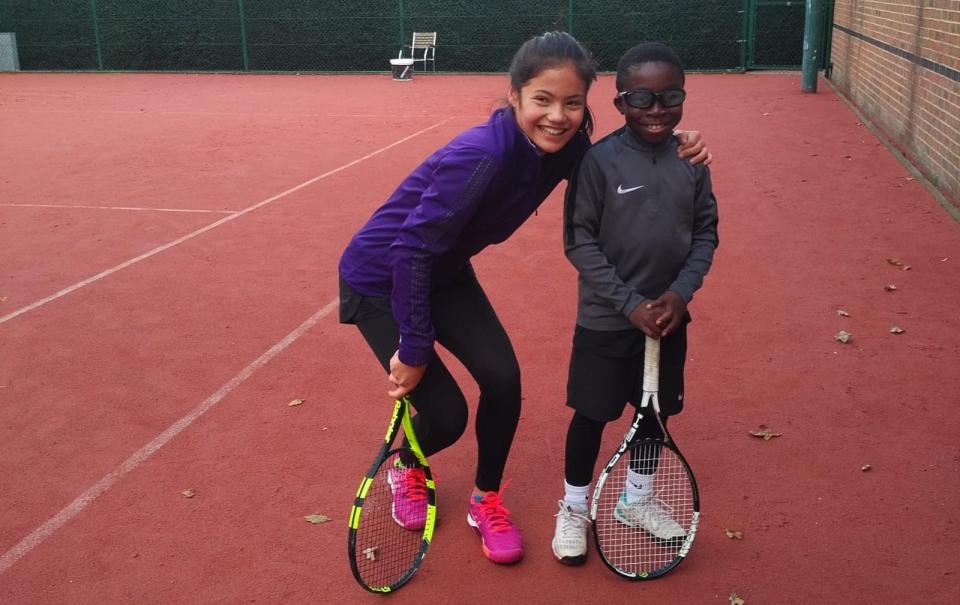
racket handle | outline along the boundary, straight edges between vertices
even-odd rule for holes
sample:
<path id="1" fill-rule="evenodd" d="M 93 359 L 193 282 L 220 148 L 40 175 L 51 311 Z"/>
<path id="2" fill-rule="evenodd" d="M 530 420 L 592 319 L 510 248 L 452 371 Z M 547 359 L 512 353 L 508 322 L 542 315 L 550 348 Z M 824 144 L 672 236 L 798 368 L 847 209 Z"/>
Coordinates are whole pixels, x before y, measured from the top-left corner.
<path id="1" fill-rule="evenodd" d="M 660 340 L 645 336 L 645 352 L 643 382 L 643 392 L 655 393 L 658 392 L 660 351 Z"/>

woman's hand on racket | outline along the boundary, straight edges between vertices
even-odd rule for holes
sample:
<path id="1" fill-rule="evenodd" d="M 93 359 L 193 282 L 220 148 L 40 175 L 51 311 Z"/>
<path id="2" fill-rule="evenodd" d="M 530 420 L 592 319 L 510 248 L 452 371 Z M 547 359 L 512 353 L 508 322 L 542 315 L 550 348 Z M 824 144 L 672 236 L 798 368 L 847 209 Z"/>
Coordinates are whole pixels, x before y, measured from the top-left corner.
<path id="1" fill-rule="evenodd" d="M 675 130 L 674 134 L 679 143 L 678 155 L 682 159 L 689 158 L 690 164 L 697 164 L 702 162 L 705 166 L 711 164 L 713 159 L 712 156 L 703 143 L 702 136 L 699 131 L 693 131 Z"/>
<path id="2" fill-rule="evenodd" d="M 420 366 L 411 366 L 403 363 L 399 358 L 399 351 L 395 352 L 390 361 L 390 371 L 388 379 L 395 387 L 388 391 L 388 395 L 395 399 L 399 399 L 413 390 L 421 380 L 426 369 L 426 365 Z"/>
<path id="3" fill-rule="evenodd" d="M 655 300 L 640 306 L 645 306 L 656 314 L 654 322 L 659 329 L 661 337 L 665 337 L 676 329 L 680 324 L 687 311 L 687 304 L 681 296 L 675 292 L 668 290 Z"/>

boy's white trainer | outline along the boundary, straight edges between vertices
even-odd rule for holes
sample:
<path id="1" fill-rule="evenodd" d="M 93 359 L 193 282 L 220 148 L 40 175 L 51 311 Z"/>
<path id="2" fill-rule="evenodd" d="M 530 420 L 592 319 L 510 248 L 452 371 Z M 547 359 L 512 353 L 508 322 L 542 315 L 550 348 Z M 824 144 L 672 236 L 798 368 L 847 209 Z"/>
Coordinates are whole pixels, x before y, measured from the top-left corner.
<path id="1" fill-rule="evenodd" d="M 552 549 L 555 556 L 561 563 L 568 565 L 580 565 L 585 561 L 587 549 L 587 533 L 590 522 L 587 513 L 586 507 L 581 508 L 568 505 L 562 500 L 558 500 L 559 512 L 555 515 L 557 519 L 555 533 L 552 543 Z"/>
<path id="2" fill-rule="evenodd" d="M 614 515 L 617 520 L 631 527 L 640 527 L 659 539 L 667 541 L 679 539 L 685 537 L 686 533 L 680 524 L 675 521 L 667 507 L 656 497 L 652 494 L 634 503 L 628 503 L 622 492 L 614 511 Z"/>

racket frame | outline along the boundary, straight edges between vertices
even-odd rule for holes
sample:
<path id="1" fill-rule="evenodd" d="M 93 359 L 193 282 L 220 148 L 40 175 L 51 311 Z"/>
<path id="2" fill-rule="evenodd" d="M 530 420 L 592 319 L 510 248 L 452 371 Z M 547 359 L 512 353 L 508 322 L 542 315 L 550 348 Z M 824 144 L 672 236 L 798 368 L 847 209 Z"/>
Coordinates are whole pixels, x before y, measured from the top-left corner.
<path id="1" fill-rule="evenodd" d="M 618 448 L 607 463 L 598 478 L 592 497 L 590 509 L 590 518 L 595 544 L 605 565 L 619 575 L 631 580 L 650 580 L 664 576 L 683 561 L 691 548 L 698 528 L 700 516 L 699 507 L 699 494 L 695 478 L 685 458 L 679 450 L 662 420 L 659 401 L 659 384 L 660 340 L 646 336 L 644 354 L 643 395 L 633 420 Z M 683 467 L 690 482 L 692 494 L 692 509 L 690 526 L 673 562 L 665 567 L 659 569 L 654 573 L 639 573 L 626 571 L 609 562 L 603 551 L 597 525 L 597 515 L 601 492 L 613 468 L 622 456 L 637 443 L 636 436 L 641 421 L 644 417 L 644 410 L 651 408 L 663 435 L 662 446 L 672 450 Z"/>
<path id="2" fill-rule="evenodd" d="M 360 484 L 351 511 L 348 523 L 348 555 L 352 573 L 357 582 L 365 589 L 374 593 L 383 594 L 397 590 L 412 578 L 419 569 L 432 540 L 436 517 L 436 500 L 435 483 L 427 460 L 423 453 L 415 434 L 409 409 L 411 404 L 408 397 L 404 396 L 396 400 L 391 418 L 384 441 L 377 455 Z M 383 586 L 373 586 L 364 580 L 356 564 L 356 537 L 362 516 L 363 505 L 372 484 L 377 479 L 380 468 L 402 449 L 410 449 L 425 473 L 427 497 L 427 511 L 420 546 L 410 567 L 403 575 L 391 584 Z M 407 440 L 409 448 L 393 448 L 393 443 L 401 428 Z"/>

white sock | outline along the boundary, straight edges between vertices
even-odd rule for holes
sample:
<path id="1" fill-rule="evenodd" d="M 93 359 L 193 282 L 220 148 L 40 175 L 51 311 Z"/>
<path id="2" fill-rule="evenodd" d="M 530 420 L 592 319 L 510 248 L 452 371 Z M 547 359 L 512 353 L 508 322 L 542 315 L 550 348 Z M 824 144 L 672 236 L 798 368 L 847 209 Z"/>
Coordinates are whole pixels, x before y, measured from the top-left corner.
<path id="1" fill-rule="evenodd" d="M 642 474 L 628 468 L 625 484 L 626 501 L 630 503 L 634 503 L 651 496 L 654 475 L 650 474 Z"/>
<path id="2" fill-rule="evenodd" d="M 564 500 L 565 504 L 580 511 L 586 510 L 588 504 L 589 494 L 589 484 L 585 486 L 574 486 L 565 481 L 564 482 L 565 493 Z"/>

